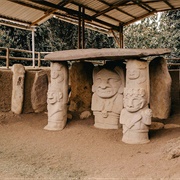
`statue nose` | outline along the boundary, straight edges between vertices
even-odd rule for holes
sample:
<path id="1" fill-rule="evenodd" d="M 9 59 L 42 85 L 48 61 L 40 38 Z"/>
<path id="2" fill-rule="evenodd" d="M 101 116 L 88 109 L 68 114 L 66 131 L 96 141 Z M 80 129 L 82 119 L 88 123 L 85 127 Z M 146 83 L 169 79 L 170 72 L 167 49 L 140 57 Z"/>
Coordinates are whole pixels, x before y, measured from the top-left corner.
<path id="1" fill-rule="evenodd" d="M 98 85 L 103 89 L 104 89 L 108 87 L 108 84 L 107 80 L 102 80 L 100 84 Z"/>
<path id="2" fill-rule="evenodd" d="M 127 102 L 128 107 L 133 107 L 132 99 L 128 99 Z"/>

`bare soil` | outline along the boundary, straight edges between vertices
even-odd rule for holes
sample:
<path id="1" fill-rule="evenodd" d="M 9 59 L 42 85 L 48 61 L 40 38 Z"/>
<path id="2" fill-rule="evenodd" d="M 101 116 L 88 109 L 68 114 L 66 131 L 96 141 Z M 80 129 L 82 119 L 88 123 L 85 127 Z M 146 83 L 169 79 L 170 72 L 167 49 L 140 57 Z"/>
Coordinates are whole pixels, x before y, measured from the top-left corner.
<path id="1" fill-rule="evenodd" d="M 87 179 L 131 179 L 129 178 L 138 179 L 180 179 L 180 128 L 165 129 L 157 130 L 151 130 L 149 134 L 150 138 L 150 143 L 141 145 L 132 145 L 126 144 L 121 141 L 122 137 L 122 129 L 114 130 L 107 130 L 97 129 L 93 126 L 94 122 L 92 117 L 85 120 L 81 120 L 77 117 L 69 121 L 64 130 L 55 132 L 56 131 L 47 131 L 42 128 L 47 124 L 47 114 L 44 113 L 34 114 L 35 113 L 16 115 L 10 112 L 0 112 L 0 179 Z M 180 114 L 179 107 L 176 107 L 171 117 L 162 123 L 173 123 L 180 124 Z"/>

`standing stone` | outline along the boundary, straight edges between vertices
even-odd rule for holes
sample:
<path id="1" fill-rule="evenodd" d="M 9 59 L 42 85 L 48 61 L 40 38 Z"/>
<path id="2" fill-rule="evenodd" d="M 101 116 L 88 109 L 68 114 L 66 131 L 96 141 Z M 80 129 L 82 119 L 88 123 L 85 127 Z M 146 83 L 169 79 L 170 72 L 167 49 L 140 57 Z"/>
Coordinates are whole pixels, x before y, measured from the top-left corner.
<path id="1" fill-rule="evenodd" d="M 37 113 L 45 111 L 47 108 L 47 96 L 48 84 L 48 80 L 47 73 L 45 71 L 41 70 L 41 71 L 36 72 L 35 78 L 33 84 L 31 92 L 31 98 L 32 108 L 33 108 L 35 113 Z"/>
<path id="2" fill-rule="evenodd" d="M 153 117 L 156 118 L 162 119 L 166 119 L 168 118 L 170 114 L 171 104 L 171 79 L 170 75 L 168 71 L 167 64 L 165 59 L 161 57 L 157 57 L 150 62 L 150 91 L 151 95 L 150 102 L 150 106 L 153 112 Z"/>
<path id="3" fill-rule="evenodd" d="M 48 111 L 48 123 L 44 128 L 44 129 L 49 130 L 61 130 L 65 127 L 67 120 L 67 112 L 68 92 L 68 67 L 66 62 L 52 62 L 51 65 L 51 83 L 49 84 L 48 91 L 47 103 L 48 103 L 47 107 Z"/>
<path id="4" fill-rule="evenodd" d="M 137 144 L 148 143 L 149 141 L 148 133 L 149 131 L 149 127 L 148 127 L 151 123 L 152 111 L 148 107 L 149 92 L 148 69 L 148 63 L 144 61 L 133 60 L 129 60 L 127 63 L 126 85 L 126 87 L 124 90 L 124 107 L 121 113 L 120 118 L 120 122 L 123 126 L 123 136 L 122 141 L 129 144 Z"/>
<path id="5" fill-rule="evenodd" d="M 93 82 L 92 90 L 94 93 L 92 97 L 92 104 L 91 108 L 95 117 L 95 122 L 94 126 L 98 128 L 107 129 L 118 129 L 119 123 L 119 118 L 121 111 L 123 107 L 123 99 L 124 79 L 124 75 L 123 70 L 119 67 L 115 67 L 115 69 L 111 70 L 105 68 L 101 69 L 102 70 L 96 68 L 94 69 L 93 78 Z"/>
<path id="6" fill-rule="evenodd" d="M 93 64 L 88 62 L 82 62 L 78 63 L 73 63 L 71 68 L 70 71 L 71 90 L 70 103 L 69 110 L 73 112 L 78 112 L 80 113 L 84 111 L 88 111 L 91 109 L 91 105 L 92 89 L 91 91 L 92 84 L 92 80 Z"/>
<path id="7" fill-rule="evenodd" d="M 17 114 L 21 114 L 22 112 L 23 103 L 24 95 L 24 79 L 25 69 L 23 65 L 19 64 L 15 64 L 15 66 L 14 64 L 12 68 L 13 74 L 13 81 L 12 98 L 11 107 L 11 111 Z"/>

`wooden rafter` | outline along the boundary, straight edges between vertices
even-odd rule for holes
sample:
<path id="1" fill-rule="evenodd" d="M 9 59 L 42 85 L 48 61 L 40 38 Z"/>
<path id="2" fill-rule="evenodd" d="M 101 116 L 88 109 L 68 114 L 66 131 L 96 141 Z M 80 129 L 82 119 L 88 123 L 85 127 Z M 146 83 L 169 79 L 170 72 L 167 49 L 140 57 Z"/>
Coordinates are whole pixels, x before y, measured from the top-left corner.
<path id="1" fill-rule="evenodd" d="M 99 11 L 97 11 L 87 6 L 83 5 L 80 5 L 86 9 L 91 11 L 95 13 L 99 13 Z M 109 18 L 118 22 L 119 23 L 123 23 L 121 21 L 108 15 L 104 14 L 105 17 Z M 75 2 L 73 2 L 71 3 L 77 6 L 79 6 L 79 4 Z"/>
<path id="2" fill-rule="evenodd" d="M 93 16 L 93 17 L 97 17 L 106 13 L 120 6 L 121 5 L 123 5 L 127 3 L 129 1 L 127 0 L 120 0 L 116 3 L 115 3 L 111 6 L 106 9 L 105 9 L 98 13 Z M 97 0 L 100 1 L 101 3 L 101 0 Z"/>
<path id="3" fill-rule="evenodd" d="M 173 7 L 172 4 L 170 4 L 167 0 L 163 0 L 163 2 L 167 4 L 171 9 L 174 9 L 174 5 Z"/>
<path id="4" fill-rule="evenodd" d="M 127 12 L 123 10 L 118 7 L 115 9 L 118 10 L 118 11 L 127 15 L 133 18 L 137 18 L 136 17 Z M 107 6 L 111 6 L 113 5 L 103 0 L 100 0 L 100 2 L 107 5 Z"/>
<path id="5" fill-rule="evenodd" d="M 29 1 L 39 4 L 50 7 L 56 9 L 64 11 L 69 14 L 73 15 L 74 16 L 78 16 L 78 11 L 77 11 L 63 7 L 57 5 L 49 2 L 47 1 L 41 1 L 33 0 L 29 0 Z M 82 15 L 84 16 L 84 19 L 88 21 L 92 21 L 92 20 L 96 22 L 104 25 L 118 31 L 118 26 L 116 26 L 107 22 L 105 22 L 99 19 L 96 19 L 95 17 L 87 15 L 87 14 Z"/>
<path id="6" fill-rule="evenodd" d="M 149 12 L 151 12 L 155 10 L 146 4 L 140 1 L 132 0 L 132 2 L 133 2 L 139 6 L 140 7 L 144 9 Z"/>

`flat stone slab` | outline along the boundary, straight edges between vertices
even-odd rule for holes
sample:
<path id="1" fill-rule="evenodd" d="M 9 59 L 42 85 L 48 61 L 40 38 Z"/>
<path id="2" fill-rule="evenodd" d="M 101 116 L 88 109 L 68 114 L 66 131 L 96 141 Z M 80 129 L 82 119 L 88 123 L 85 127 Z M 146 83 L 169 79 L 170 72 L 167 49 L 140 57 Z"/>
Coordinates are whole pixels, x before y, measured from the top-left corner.
<path id="1" fill-rule="evenodd" d="M 130 49 L 110 48 L 104 48 L 102 49 L 79 49 L 69 50 L 57 51 L 49 54 L 45 56 L 45 60 L 56 61 L 67 61 L 86 60 L 120 60 L 130 58 L 140 58 L 150 56 L 157 56 L 161 55 L 168 54 L 171 52 L 169 49 Z"/>

